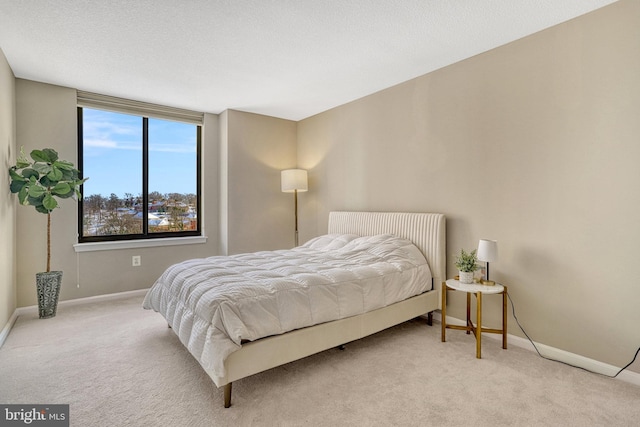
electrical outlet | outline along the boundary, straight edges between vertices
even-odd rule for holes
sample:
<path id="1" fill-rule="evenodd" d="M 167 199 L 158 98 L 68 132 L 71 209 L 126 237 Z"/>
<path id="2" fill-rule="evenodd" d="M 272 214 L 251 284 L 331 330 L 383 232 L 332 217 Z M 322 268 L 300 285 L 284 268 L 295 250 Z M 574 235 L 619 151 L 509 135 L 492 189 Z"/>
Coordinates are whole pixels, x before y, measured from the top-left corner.
<path id="1" fill-rule="evenodd" d="M 141 256 L 133 256 L 132 259 L 132 266 L 136 267 L 141 265 Z"/>

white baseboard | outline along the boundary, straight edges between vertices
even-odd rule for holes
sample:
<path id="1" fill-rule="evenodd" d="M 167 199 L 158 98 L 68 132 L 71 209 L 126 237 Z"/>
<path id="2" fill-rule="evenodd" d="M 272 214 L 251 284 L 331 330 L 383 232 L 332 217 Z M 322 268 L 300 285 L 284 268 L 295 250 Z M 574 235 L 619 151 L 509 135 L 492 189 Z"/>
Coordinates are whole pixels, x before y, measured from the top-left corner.
<path id="1" fill-rule="evenodd" d="M 122 299 L 134 296 L 142 296 L 147 293 L 148 289 L 139 289 L 141 290 L 128 291 L 117 293 L 67 300 L 59 302 L 58 307 L 72 306 L 76 305 Z M 1 348 L 9 334 L 17 319 L 21 315 L 32 315 L 38 313 L 38 305 L 21 307 L 16 309 L 5 326 L 0 333 L 0 348 Z"/>
<path id="2" fill-rule="evenodd" d="M 15 309 L 14 312 L 0 333 L 0 348 L 1 348 L 9 334 L 18 317 L 18 313 Z"/>
<path id="3" fill-rule="evenodd" d="M 60 301 L 58 307 L 70 306 L 115 300 L 136 296 L 142 296 L 147 293 L 148 289 L 142 289 L 138 290 L 128 291 L 122 292 L 102 295 L 80 298 L 70 300 Z M 38 313 L 38 306 L 36 305 L 17 308 L 18 315 L 22 315 Z"/>
<path id="4" fill-rule="evenodd" d="M 527 339 L 517 336 L 511 334 L 507 334 L 508 343 L 527 350 L 535 352 L 535 347 L 544 357 L 562 362 L 585 369 L 589 371 L 611 377 L 618 372 L 621 368 L 592 359 L 543 344 L 535 342 L 535 346 Z M 618 375 L 615 379 L 620 380 L 640 386 L 640 374 L 635 372 L 625 370 Z M 464 326 L 466 321 L 447 316 L 447 324 Z M 483 337 L 501 341 L 501 335 L 485 333 Z M 440 312 L 434 312 L 434 320 L 441 321 L 442 317 Z"/>

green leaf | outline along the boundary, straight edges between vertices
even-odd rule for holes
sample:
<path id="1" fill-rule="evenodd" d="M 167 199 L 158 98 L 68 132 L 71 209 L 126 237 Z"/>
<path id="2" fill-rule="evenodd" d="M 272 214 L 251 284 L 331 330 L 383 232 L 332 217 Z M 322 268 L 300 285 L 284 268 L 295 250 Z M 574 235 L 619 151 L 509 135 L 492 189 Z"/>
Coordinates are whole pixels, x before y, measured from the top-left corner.
<path id="1" fill-rule="evenodd" d="M 46 210 L 51 211 L 54 209 L 58 206 L 58 204 L 54 197 L 50 194 L 46 194 L 44 197 L 42 204 Z"/>
<path id="2" fill-rule="evenodd" d="M 48 155 L 43 151 L 45 150 L 32 150 L 30 154 L 31 158 L 36 162 L 42 162 L 49 163 L 50 159 Z"/>
<path id="3" fill-rule="evenodd" d="M 73 181 L 76 177 L 74 176 L 74 172 L 75 171 L 71 170 L 60 169 L 63 175 L 62 179 L 60 180 L 69 181 Z"/>
<path id="4" fill-rule="evenodd" d="M 10 189 L 11 193 L 17 193 L 21 191 L 27 184 L 26 180 L 19 181 L 21 180 L 13 180 L 10 185 Z"/>
<path id="5" fill-rule="evenodd" d="M 31 166 L 31 162 L 30 162 L 27 160 L 18 159 L 15 167 L 18 169 L 22 169 L 26 167 Z"/>
<path id="6" fill-rule="evenodd" d="M 51 211 L 47 209 L 41 204 L 39 205 L 34 206 L 37 211 L 44 214 L 49 214 L 50 212 Z"/>
<path id="7" fill-rule="evenodd" d="M 40 174 L 35 170 L 31 168 L 27 168 L 23 170 L 22 171 L 22 176 L 26 179 L 30 179 L 33 175 L 37 180 L 40 176 Z"/>
<path id="8" fill-rule="evenodd" d="M 39 185 L 46 188 L 53 186 L 57 185 L 57 181 L 51 181 L 48 177 L 48 175 L 44 175 L 39 181 Z"/>
<path id="9" fill-rule="evenodd" d="M 58 155 L 57 151 L 54 150 L 49 148 L 46 148 L 41 151 L 49 158 L 49 162 L 52 163 L 58 160 Z"/>
<path id="10" fill-rule="evenodd" d="M 55 150 L 51 149 L 44 149 L 42 150 L 33 150 L 30 154 L 32 159 L 37 162 L 51 163 L 55 162 L 58 158 L 58 154 Z"/>
<path id="11" fill-rule="evenodd" d="M 54 165 L 51 168 L 51 172 L 48 173 L 47 176 L 51 181 L 56 181 L 54 182 L 60 181 L 63 177 L 63 172 Z"/>
<path id="12" fill-rule="evenodd" d="M 70 192 L 73 193 L 71 186 L 68 183 L 64 182 L 59 182 L 59 183 L 55 185 L 55 187 L 51 190 L 52 194 L 58 196 L 63 197 Z"/>
<path id="13" fill-rule="evenodd" d="M 29 196 L 33 198 L 38 198 L 42 196 L 46 192 L 45 188 L 42 187 L 38 185 L 31 185 L 29 188 Z"/>
<path id="14" fill-rule="evenodd" d="M 42 205 L 42 201 L 44 198 L 44 193 L 42 196 L 38 197 L 32 197 L 29 195 L 27 195 L 26 204 L 34 206 L 34 207 Z"/>
<path id="15" fill-rule="evenodd" d="M 48 164 L 44 163 L 34 163 L 33 168 L 41 174 L 44 175 L 48 174 L 52 169 L 52 166 Z"/>
<path id="16" fill-rule="evenodd" d="M 27 199 L 29 187 L 26 185 L 25 184 L 20 190 L 18 194 L 19 203 L 23 205 L 29 204 L 28 203 Z"/>
<path id="17" fill-rule="evenodd" d="M 70 171 L 74 169 L 74 167 L 73 163 L 66 161 L 62 160 L 58 160 L 52 164 L 62 170 L 66 170 Z"/>
<path id="18" fill-rule="evenodd" d="M 73 196 L 75 191 L 74 189 L 70 188 L 69 192 L 65 193 L 66 194 L 56 195 L 59 197 L 64 199 L 69 198 Z"/>
<path id="19" fill-rule="evenodd" d="M 13 167 L 9 169 L 9 173 L 12 180 L 23 181 L 27 180 L 22 176 L 23 175 L 17 173 L 15 167 Z"/>
<path id="20" fill-rule="evenodd" d="M 20 169 L 31 165 L 31 163 L 26 156 L 24 152 L 24 147 L 21 147 L 20 152 L 18 156 L 16 167 Z"/>

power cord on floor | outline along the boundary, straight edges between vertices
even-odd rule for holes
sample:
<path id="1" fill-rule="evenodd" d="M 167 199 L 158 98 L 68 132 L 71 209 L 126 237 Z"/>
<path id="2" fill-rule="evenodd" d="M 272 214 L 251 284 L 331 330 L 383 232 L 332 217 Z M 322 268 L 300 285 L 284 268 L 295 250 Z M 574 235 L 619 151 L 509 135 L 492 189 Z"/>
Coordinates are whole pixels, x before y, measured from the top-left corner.
<path id="1" fill-rule="evenodd" d="M 512 313 L 515 320 L 521 330 L 526 337 L 533 346 L 538 355 L 544 359 L 564 364 L 568 366 L 574 367 L 585 371 L 603 376 L 610 378 L 615 378 L 623 371 L 627 368 L 634 363 L 637 357 L 640 352 L 640 346 L 634 356 L 632 360 L 626 365 L 622 368 L 613 376 L 594 371 L 575 365 L 559 360 L 547 357 L 541 354 L 534 342 L 529 336 L 524 329 L 520 323 L 515 313 L 515 307 L 510 295 L 509 292 L 506 292 L 512 307 Z"/>

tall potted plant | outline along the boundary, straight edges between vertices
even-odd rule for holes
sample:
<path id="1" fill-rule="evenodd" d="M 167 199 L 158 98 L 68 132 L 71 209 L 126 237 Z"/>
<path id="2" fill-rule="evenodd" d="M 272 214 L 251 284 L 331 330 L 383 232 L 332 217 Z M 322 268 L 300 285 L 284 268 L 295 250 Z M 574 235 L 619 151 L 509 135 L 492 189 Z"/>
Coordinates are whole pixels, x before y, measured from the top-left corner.
<path id="1" fill-rule="evenodd" d="M 62 278 L 62 271 L 51 271 L 50 265 L 51 253 L 51 213 L 58 205 L 58 198 L 63 199 L 72 197 L 77 200 L 81 198 L 80 186 L 89 178 L 81 179 L 80 173 L 71 162 L 59 159 L 56 151 L 49 148 L 39 150 L 33 150 L 30 154 L 31 160 L 27 158 L 22 149 L 15 165 L 9 168 L 11 193 L 17 193 L 20 204 L 33 206 L 37 212 L 47 215 L 47 250 L 46 271 L 36 274 L 39 311 L 39 318 L 47 318 L 56 316 L 58 300 Z"/>

